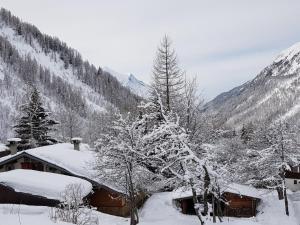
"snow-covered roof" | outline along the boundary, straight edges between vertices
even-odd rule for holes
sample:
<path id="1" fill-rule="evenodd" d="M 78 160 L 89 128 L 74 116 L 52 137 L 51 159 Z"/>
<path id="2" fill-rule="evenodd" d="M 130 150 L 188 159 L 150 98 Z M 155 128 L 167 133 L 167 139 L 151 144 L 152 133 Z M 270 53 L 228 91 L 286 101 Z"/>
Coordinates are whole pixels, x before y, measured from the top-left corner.
<path id="1" fill-rule="evenodd" d="M 80 185 L 82 193 L 82 197 L 87 196 L 92 190 L 92 184 L 85 180 L 75 177 L 58 174 L 31 170 L 16 169 L 11 171 L 5 172 L 0 173 L 0 184 L 13 188 L 17 192 L 29 193 L 31 194 L 45 197 L 49 199 L 54 199 L 62 201 L 62 195 L 68 186 L 72 184 Z"/>
<path id="2" fill-rule="evenodd" d="M 70 140 L 74 141 L 82 141 L 82 138 L 78 137 L 75 137 Z"/>
<path id="3" fill-rule="evenodd" d="M 68 143 L 61 143 L 63 144 L 58 144 L 45 146 L 37 148 L 26 150 L 25 152 L 35 157 L 36 157 L 65 169 L 70 172 L 76 175 L 86 177 L 91 179 L 94 176 L 93 171 L 93 164 L 95 160 L 95 156 L 94 152 L 90 151 L 88 145 L 82 145 L 80 151 L 75 151 L 73 145 Z"/>
<path id="4" fill-rule="evenodd" d="M 179 188 L 173 191 L 172 193 L 173 199 L 181 199 L 188 198 L 192 197 L 192 192 L 190 187 L 183 187 Z M 199 191 L 198 193 L 197 191 L 197 195 L 200 195 Z"/>
<path id="5" fill-rule="evenodd" d="M 31 149 L 19 152 L 16 154 L 7 156 L 0 158 L 0 164 L 10 160 L 11 159 L 18 157 L 22 154 L 26 154 L 57 166 L 69 172 L 74 175 L 87 178 L 99 184 L 119 192 L 124 192 L 118 188 L 112 185 L 105 183 L 97 178 L 97 172 L 95 169 L 96 157 L 96 153 L 90 150 L 89 146 L 86 144 L 81 144 L 80 152 L 75 150 L 72 144 L 68 143 L 60 143 L 58 144 L 45 146 Z"/>
<path id="6" fill-rule="evenodd" d="M 233 184 L 228 185 L 228 187 L 224 189 L 223 193 L 224 192 L 227 192 L 241 195 L 256 198 L 261 198 L 261 194 L 258 189 L 255 188 L 247 185 L 243 185 L 235 183 L 231 183 Z"/>
<path id="7" fill-rule="evenodd" d="M 10 138 L 6 140 L 9 142 L 19 142 L 22 140 L 19 138 Z"/>

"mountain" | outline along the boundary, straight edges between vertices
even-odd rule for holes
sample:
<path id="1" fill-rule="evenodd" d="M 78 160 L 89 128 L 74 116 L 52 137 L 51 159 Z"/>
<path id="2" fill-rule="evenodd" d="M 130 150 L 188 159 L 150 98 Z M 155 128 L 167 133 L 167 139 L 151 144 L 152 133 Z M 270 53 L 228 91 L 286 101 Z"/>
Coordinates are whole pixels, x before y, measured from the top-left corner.
<path id="1" fill-rule="evenodd" d="M 135 94 L 143 98 L 148 98 L 150 94 L 150 86 L 138 79 L 132 74 L 122 74 L 115 71 L 107 67 L 104 67 L 103 70 L 106 71 L 114 76 L 119 80 L 121 84 L 129 89 Z"/>
<path id="2" fill-rule="evenodd" d="M 12 129 L 21 104 L 25 101 L 28 87 L 28 84 L 36 86 L 40 92 L 45 105 L 57 120 L 62 123 L 57 135 L 62 139 L 66 139 L 70 136 L 81 136 L 88 139 L 92 142 L 96 137 L 96 131 L 104 125 L 100 122 L 108 119 L 103 118 L 113 110 L 118 110 L 122 112 L 134 110 L 141 99 L 142 98 L 133 93 L 113 76 L 109 72 L 105 71 L 100 67 L 96 67 L 83 59 L 79 53 L 57 38 L 41 33 L 35 26 L 23 22 L 5 9 L 1 9 L 0 14 L 0 140 L 4 141 L 8 137 L 14 136 Z"/>
<path id="3" fill-rule="evenodd" d="M 221 94 L 205 105 L 204 110 L 207 114 L 213 115 L 217 119 L 219 123 L 235 127 L 240 127 L 244 124 L 251 122 L 261 123 L 262 122 L 269 123 L 281 120 L 285 120 L 294 122 L 298 122 L 300 118 L 300 43 L 297 43 L 279 54 L 277 58 L 269 65 L 265 68 L 252 80 L 227 92 Z"/>

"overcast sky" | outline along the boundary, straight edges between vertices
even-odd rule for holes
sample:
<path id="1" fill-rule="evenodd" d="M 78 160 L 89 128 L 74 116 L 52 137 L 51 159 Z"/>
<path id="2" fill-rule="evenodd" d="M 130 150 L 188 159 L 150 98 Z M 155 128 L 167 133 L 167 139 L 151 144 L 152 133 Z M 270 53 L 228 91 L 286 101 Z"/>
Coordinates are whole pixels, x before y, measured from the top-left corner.
<path id="1" fill-rule="evenodd" d="M 279 52 L 300 40 L 300 27 L 299 23 L 300 7 L 300 1 L 296 0 L 202 0 L 92 0 L 0 0 L 0 5 L 22 19 L 35 25 L 43 32 L 58 37 L 69 45 L 82 53 L 83 57 L 97 66 L 106 66 L 121 73 L 132 73 L 141 79 L 149 83 L 151 74 L 151 68 L 157 47 L 164 34 L 168 34 L 172 39 L 182 68 L 186 70 L 189 75 L 196 75 L 204 96 L 209 99 L 240 84 L 252 78 L 262 69 L 275 58 Z"/>

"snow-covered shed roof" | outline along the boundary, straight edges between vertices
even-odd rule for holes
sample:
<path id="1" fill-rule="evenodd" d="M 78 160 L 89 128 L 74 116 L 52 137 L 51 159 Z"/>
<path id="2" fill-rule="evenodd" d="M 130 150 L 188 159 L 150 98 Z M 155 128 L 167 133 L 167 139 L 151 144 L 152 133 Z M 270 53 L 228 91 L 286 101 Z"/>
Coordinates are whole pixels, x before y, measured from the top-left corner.
<path id="1" fill-rule="evenodd" d="M 80 141 L 81 143 L 82 139 L 83 138 L 77 137 L 75 137 L 70 140 L 75 141 Z"/>
<path id="2" fill-rule="evenodd" d="M 228 185 L 228 187 L 224 189 L 223 193 L 224 192 L 232 193 L 241 195 L 256 198 L 261 198 L 261 194 L 258 189 L 255 188 L 247 185 L 243 185 L 235 183 L 231 183 L 233 184 Z"/>
<path id="3" fill-rule="evenodd" d="M 256 198 L 261 198 L 261 193 L 255 188 L 250 186 L 238 184 L 236 183 L 232 183 L 222 190 L 221 190 L 224 194 L 225 192 L 230 193 L 237 194 L 242 196 L 246 196 Z M 190 188 L 188 187 L 184 188 L 181 188 L 174 191 L 173 192 L 173 199 L 180 199 L 191 198 L 192 196 L 192 192 Z M 197 196 L 201 194 L 197 192 Z"/>
<path id="4" fill-rule="evenodd" d="M 0 184 L 6 186 L 13 188 L 17 192 L 27 193 L 31 194 L 45 197 L 49 199 L 53 199 L 63 201 L 62 196 L 68 186 L 72 184 L 80 185 L 82 197 L 87 196 L 92 190 L 92 184 L 85 180 L 75 177 L 58 174 L 31 170 L 16 169 L 11 171 L 5 172 L 0 173 Z"/>
<path id="5" fill-rule="evenodd" d="M 172 194 L 173 199 L 180 199 L 191 198 L 192 196 L 192 192 L 190 187 L 183 187 L 179 188 L 173 191 Z M 197 195 L 200 195 L 199 191 L 198 193 L 197 191 Z"/>
<path id="6" fill-rule="evenodd" d="M 86 178 L 91 181 L 111 189 L 118 192 L 123 192 L 118 188 L 114 187 L 113 185 L 109 185 L 98 179 L 97 172 L 95 168 L 96 157 L 95 152 L 90 150 L 89 146 L 85 144 L 81 144 L 81 149 L 78 151 L 74 150 L 74 146 L 69 143 L 60 143 L 58 144 L 50 145 L 31 149 L 22 151 L 16 154 L 7 156 L 0 158 L 0 165 L 3 165 L 10 161 L 23 156 L 23 155 L 28 156 L 44 161 L 62 169 L 71 174 L 80 177 Z"/>

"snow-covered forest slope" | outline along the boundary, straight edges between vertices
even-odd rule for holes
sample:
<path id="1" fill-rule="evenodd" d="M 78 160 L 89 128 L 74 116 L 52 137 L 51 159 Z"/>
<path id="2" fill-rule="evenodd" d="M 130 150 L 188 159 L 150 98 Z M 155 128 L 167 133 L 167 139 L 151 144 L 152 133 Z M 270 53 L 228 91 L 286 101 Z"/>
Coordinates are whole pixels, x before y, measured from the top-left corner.
<path id="1" fill-rule="evenodd" d="M 205 105 L 205 111 L 216 116 L 220 124 L 224 124 L 235 127 L 241 127 L 241 125 L 250 122 L 267 122 L 265 123 L 275 122 L 280 120 L 295 121 L 299 119 L 300 115 L 300 43 L 297 43 L 279 54 L 277 58 L 268 66 L 264 69 L 252 80 L 227 92 L 221 94 Z"/>
<path id="2" fill-rule="evenodd" d="M 35 85 L 41 93 L 46 108 L 54 114 L 53 116 L 60 122 L 71 124 L 61 124 L 62 127 L 75 126 L 70 123 L 81 124 L 82 129 L 72 130 L 73 135 L 81 136 L 85 134 L 89 136 L 89 141 L 93 141 L 91 132 L 98 132 L 93 128 L 88 126 L 96 126 L 95 120 L 109 110 L 118 109 L 122 112 L 131 111 L 137 104 L 141 98 L 135 94 L 122 84 L 113 76 L 109 72 L 105 71 L 100 67 L 96 67 L 88 62 L 83 60 L 81 55 L 75 50 L 69 47 L 57 38 L 52 37 L 41 33 L 35 26 L 23 22 L 5 9 L 1 9 L 0 16 L 0 140 L 4 140 L 9 136 L 13 136 L 12 127 L 19 107 L 26 97 L 25 93 L 29 83 Z M 59 135 L 62 139 L 67 136 L 66 131 L 59 129 Z"/>

